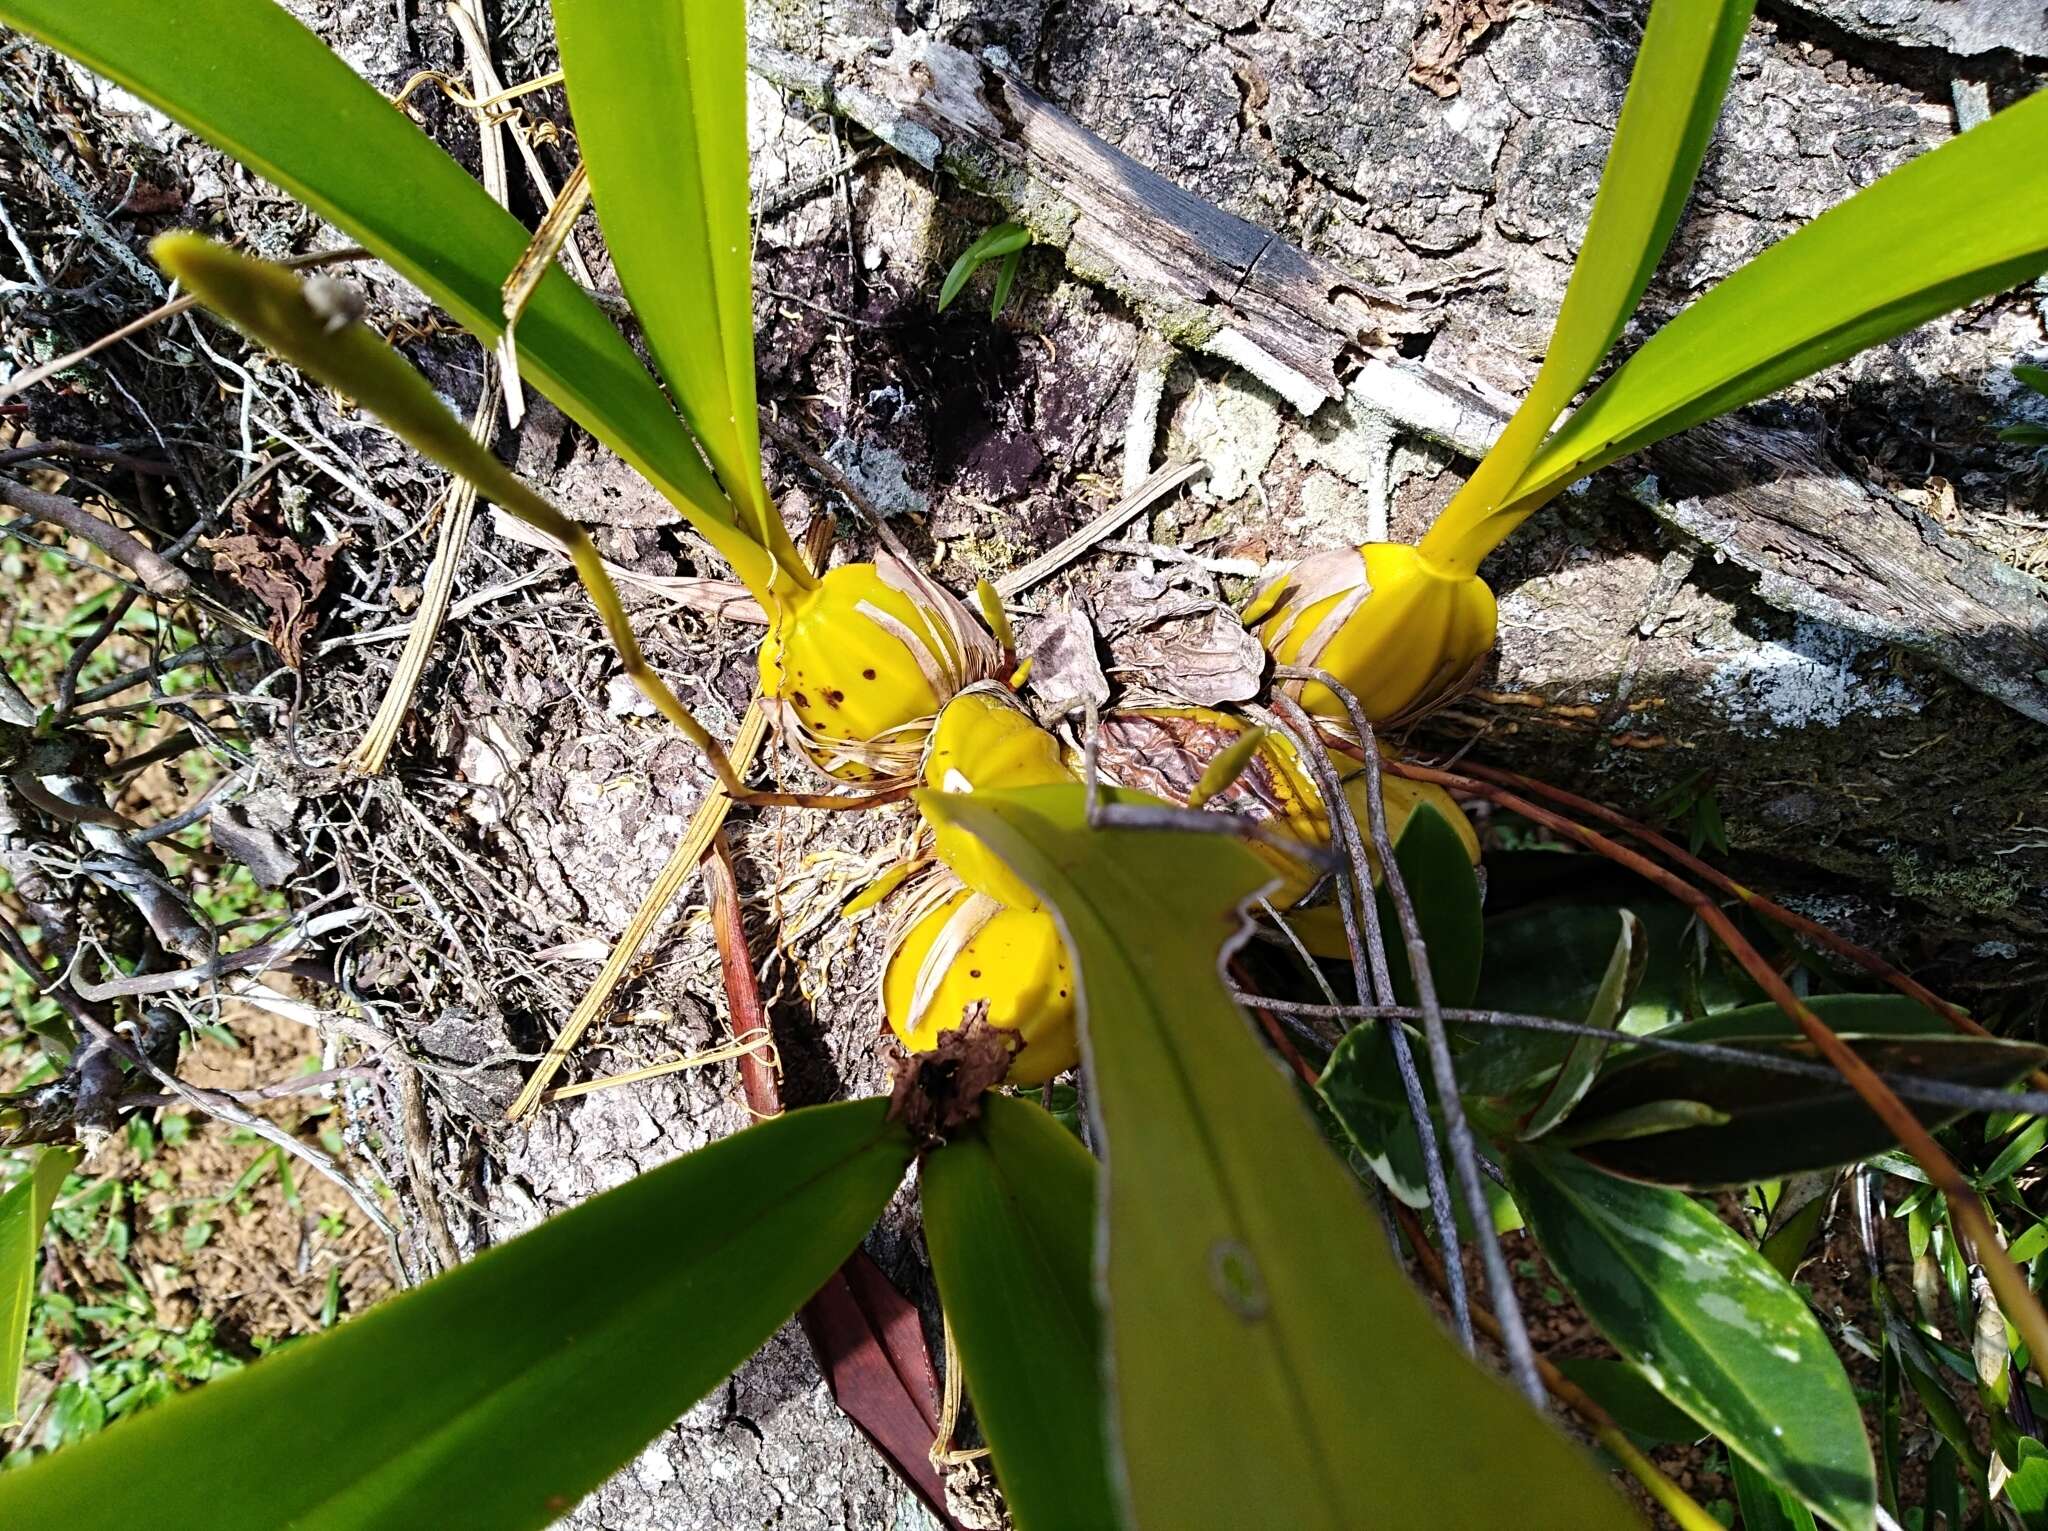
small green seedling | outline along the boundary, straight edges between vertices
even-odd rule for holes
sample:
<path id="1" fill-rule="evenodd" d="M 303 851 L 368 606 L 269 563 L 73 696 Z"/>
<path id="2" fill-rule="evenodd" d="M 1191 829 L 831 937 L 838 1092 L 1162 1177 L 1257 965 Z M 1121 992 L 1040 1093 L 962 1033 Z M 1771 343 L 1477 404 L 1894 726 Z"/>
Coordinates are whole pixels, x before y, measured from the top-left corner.
<path id="1" fill-rule="evenodd" d="M 2038 449 L 2048 449 L 2048 426 L 2027 422 L 2007 427 L 1999 432 L 1999 440 Z M 2014 378 L 2032 392 L 2048 399 L 2048 368 L 2030 365 L 2017 365 L 2012 369 Z"/>
<path id="2" fill-rule="evenodd" d="M 1000 260 L 990 308 L 990 319 L 998 318 L 1007 303 L 1023 252 L 1031 243 L 1030 231 L 1020 224 L 1006 222 L 989 229 L 970 244 L 955 261 L 942 284 L 937 306 L 938 312 L 944 312 L 979 268 L 988 262 Z"/>

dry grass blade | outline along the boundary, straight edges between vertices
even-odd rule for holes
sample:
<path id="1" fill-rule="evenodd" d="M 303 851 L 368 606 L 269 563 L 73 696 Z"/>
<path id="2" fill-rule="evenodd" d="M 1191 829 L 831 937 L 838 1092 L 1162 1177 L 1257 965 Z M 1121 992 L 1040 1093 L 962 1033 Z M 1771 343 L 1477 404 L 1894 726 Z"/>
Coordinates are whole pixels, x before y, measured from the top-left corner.
<path id="1" fill-rule="evenodd" d="M 611 951 L 591 985 L 506 1113 L 509 1121 L 519 1122 L 530 1118 L 585 1030 L 605 1009 L 660 917 L 699 865 L 734 804 L 731 795 L 715 786 L 696 810 L 685 833 Z M 747 769 L 768 735 L 768 714 L 757 698 L 748 710 L 731 753 L 740 771 Z"/>
<path id="2" fill-rule="evenodd" d="M 503 299 L 506 327 L 499 341 L 498 361 L 507 379 L 517 379 L 517 325 L 530 298 L 567 241 L 572 228 L 590 201 L 590 186 L 585 168 L 579 163 L 552 202 L 532 240 L 503 285 Z M 515 407 L 516 383 L 506 391 L 510 423 L 516 427 L 524 412 L 523 397 Z"/>
<path id="3" fill-rule="evenodd" d="M 477 497 L 475 484 L 459 477 L 453 482 L 437 536 L 436 550 L 424 583 L 419 607 L 408 629 L 405 644 L 383 697 L 364 736 L 345 763 L 345 770 L 364 776 L 381 775 L 412 702 L 448 611 L 457 567 L 467 545 Z M 488 445 L 497 408 L 496 378 L 489 372 L 470 425 L 471 433 L 480 445 Z"/>
<path id="4" fill-rule="evenodd" d="M 2048 1315 L 2008 1254 L 1969 1180 L 1882 1078 L 1790 990 L 1781 974 L 1749 942 L 1712 898 L 1642 855 L 1573 820 L 1506 789 L 1474 777 L 1403 762 L 1389 762 L 1386 768 L 1398 775 L 1486 798 L 1571 838 L 1649 880 L 1690 906 L 1759 987 L 1800 1029 L 1912 1157 L 1946 1199 L 1954 1223 L 1973 1248 L 2006 1315 L 2026 1340 L 2035 1374 L 2048 1379 Z"/>
<path id="5" fill-rule="evenodd" d="M 1360 742 L 1368 793 L 1368 816 L 1385 885 L 1395 909 L 1423 1017 L 1424 1033 L 1453 1163 L 1458 1170 L 1483 1267 L 1500 1318 L 1503 1342 L 1515 1380 L 1532 1404 L 1540 1407 L 1543 1391 L 1535 1364 L 1535 1355 L 1492 1218 L 1477 1161 L 1477 1148 L 1464 1110 L 1436 986 L 1412 898 L 1401 872 L 1385 809 L 1380 753 L 1371 723 L 1357 697 L 1334 676 L 1319 670 L 1299 671 L 1280 665 L 1275 674 L 1318 681 L 1338 698 Z"/>
<path id="6" fill-rule="evenodd" d="M 741 1034 L 733 1041 L 676 1059 L 547 1090 L 542 1097 L 544 1103 L 552 1103 L 633 1083 L 731 1060 L 759 1057 L 769 1060 L 769 1067 L 779 1067 L 772 1037 L 765 1029 L 758 1028 Z"/>

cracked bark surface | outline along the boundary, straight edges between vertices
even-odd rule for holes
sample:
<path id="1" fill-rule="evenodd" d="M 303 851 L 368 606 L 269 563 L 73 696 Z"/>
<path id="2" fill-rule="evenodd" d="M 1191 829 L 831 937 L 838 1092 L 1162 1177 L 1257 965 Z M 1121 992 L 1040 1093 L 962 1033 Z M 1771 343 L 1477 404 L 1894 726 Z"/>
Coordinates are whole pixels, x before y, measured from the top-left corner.
<path id="1" fill-rule="evenodd" d="M 1430 336 L 1431 315 L 1186 190 L 1094 135 L 1003 66 L 1003 49 L 971 53 L 925 32 L 876 38 L 864 53 L 836 30 L 809 56 L 763 48 L 755 63 L 771 79 L 850 116 L 928 170 L 944 168 L 1023 215 L 1043 242 L 1061 247 L 1070 272 L 1108 285 L 1168 337 L 1238 365 L 1310 416 L 1350 394 L 1404 430 L 1473 458 L 1500 424 L 1499 405 L 1440 367 L 1406 359 L 1366 366 L 1369 351 L 1389 352 L 1393 336 Z M 1714 553 L 1758 574 L 1763 597 L 1782 608 L 1925 654 L 1950 673 L 2038 721 L 2048 722 L 2048 589 L 1908 507 L 1838 470 L 1814 442 L 1788 430 L 1762 433 L 1738 421 L 1710 423 L 1648 453 L 1645 462 L 1687 492 L 1671 521 Z M 1308 95 L 1280 105 L 1298 161 L 1323 175 L 1356 159 L 1355 192 L 1391 175 L 1391 205 L 1406 210 L 1386 225 L 1411 251 L 1456 253 L 1480 238 L 1479 213 L 1495 174 L 1451 131 L 1411 144 L 1294 133 L 1316 116 Z M 1558 225 L 1528 200 L 1520 161 L 1508 164 L 1493 226 L 1505 238 L 1540 238 Z M 1278 74 L 1292 89 L 1311 76 L 1298 52 L 1261 63 L 1259 51 L 1233 49 L 1247 64 L 1245 111 Z M 1572 137 L 1571 179 L 1595 184 L 1612 111 Z M 1440 172 L 1450 161 L 1449 189 L 1418 224 L 1410 179 Z M 1526 357 L 1465 357 L 1480 376 L 1502 376 Z M 1339 87 L 1335 98 L 1377 112 L 1381 103 Z M 1727 116 L 1740 151 L 1746 127 L 1739 100 Z M 1569 69 L 1589 59 L 1544 57 L 1534 70 Z M 1528 83 L 1533 65 L 1507 60 L 1508 78 Z"/>

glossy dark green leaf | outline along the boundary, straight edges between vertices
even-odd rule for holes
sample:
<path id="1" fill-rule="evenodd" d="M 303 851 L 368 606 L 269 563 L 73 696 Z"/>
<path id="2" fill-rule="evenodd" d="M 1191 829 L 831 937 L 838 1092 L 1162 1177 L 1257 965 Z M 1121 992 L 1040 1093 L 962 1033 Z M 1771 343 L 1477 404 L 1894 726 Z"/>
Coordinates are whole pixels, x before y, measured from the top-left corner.
<path id="1" fill-rule="evenodd" d="M 1317 1086 L 1322 1107 L 1332 1125 L 1330 1141 L 1372 1173 L 1390 1192 L 1413 1210 L 1427 1211 L 1429 1203 L 1423 1153 L 1385 1024 L 1359 1025 L 1342 1040 L 1326 1064 Z M 1489 1179 L 1483 1182 L 1496 1232 L 1506 1232 L 1520 1226 L 1520 1217 L 1506 1193 Z M 1411 1036 L 1425 1098 L 1432 1103 L 1432 1124 L 1440 1145 L 1447 1137 L 1426 1064 L 1421 1061 L 1422 1040 Z M 1452 1209 L 1461 1238 L 1470 1239 L 1474 1233 L 1462 1197 L 1452 1197 Z"/>
<path id="2" fill-rule="evenodd" d="M 1682 1193 L 1615 1179 L 1555 1150 L 1521 1148 L 1509 1157 L 1510 1187 L 1547 1259 L 1594 1325 L 1659 1391 L 1808 1506 L 1848 1531 L 1869 1531 L 1874 1526 L 1875 1473 L 1858 1406 L 1840 1363 L 1801 1296 L 1714 1214 Z"/>
<path id="3" fill-rule="evenodd" d="M 1741 1513 L 1743 1531 L 1816 1531 L 1816 1524 L 1810 1511 L 1775 1485 L 1768 1476 L 1739 1455 L 1731 1455 L 1730 1469 Z"/>
<path id="4" fill-rule="evenodd" d="M 1848 1084 L 1837 1077 L 1808 1078 L 1684 1055 L 1644 1053 L 1609 1065 L 1573 1117 L 1575 1133 L 1595 1132 L 1602 1120 L 1674 1098 L 1695 1101 L 1726 1115 L 1727 1123 L 1585 1145 L 1578 1152 L 1596 1164 L 1633 1178 L 1698 1188 L 1745 1185 L 1854 1162 L 1894 1146 L 1894 1139 Z M 1987 1088 L 2008 1086 L 2048 1060 L 2048 1048 L 1952 1034 L 1843 1036 L 1850 1048 L 1878 1071 Z M 1816 1062 L 1818 1051 L 1801 1037 L 1722 1035 L 1715 1030 L 1713 1040 L 1751 1054 Z M 1962 1115 L 1954 1108 L 1907 1101 L 1908 1108 L 1931 1127 Z M 1717 1029 L 1725 1017 L 1702 1024 Z"/>
<path id="5" fill-rule="evenodd" d="M 1584 1017 L 1585 1024 L 1611 1032 L 1619 1026 L 1641 981 L 1647 962 L 1646 935 L 1641 921 L 1631 911 L 1618 911 L 1620 930 L 1601 983 Z M 1525 1141 L 1534 1141 L 1560 1124 L 1590 1089 L 1611 1041 L 1608 1037 L 1576 1037 L 1548 1090 L 1518 1134 Z"/>
<path id="6" fill-rule="evenodd" d="M 650 1172 L 357 1318 L 12 1473 L 0 1474 L 0 1522 L 13 1531 L 75 1531 L 86 1526 L 391 1528 L 459 1526 L 469 1531 L 548 1526 L 761 1345 L 843 1260 L 889 1200 L 912 1156 L 908 1137 L 875 1100 L 790 1112 Z"/>
<path id="7" fill-rule="evenodd" d="M 1486 960 L 1472 1007 L 1577 1020 L 1592 1008 L 1611 956 L 1616 912 L 1628 890 L 1616 889 L 1613 902 L 1595 903 L 1548 898 L 1489 917 L 1485 923 Z M 1690 912 L 1671 899 L 1641 899 L 1629 903 L 1644 926 L 1645 971 L 1618 1026 L 1623 1033 L 1653 1031 L 1753 1002 L 1761 996 L 1726 971 L 1715 949 L 1702 950 Z M 1454 1028 L 1475 1046 L 1460 1063 L 1460 1074 L 1473 1095 L 1510 1097 L 1545 1080 L 1571 1048 L 1573 1038 L 1553 1034 L 1470 1026 Z M 1489 857 L 1489 905 L 1501 881 Z M 1592 858 L 1553 855 L 1542 860 L 1572 865 Z M 1588 868 L 1576 874 L 1593 880 L 1598 869 Z"/>
<path id="8" fill-rule="evenodd" d="M 530 242 L 530 234 L 464 170 L 274 0 L 0 0 L 0 22 L 35 36 L 138 95 L 305 204 L 395 267 L 474 334 L 491 343 L 504 329 L 501 287 Z M 689 433 L 615 327 L 563 271 L 550 268 L 533 294 L 518 327 L 521 372 L 662 490 L 747 580 L 762 578 L 766 565 L 737 530 L 734 510 L 704 466 Z"/>
<path id="9" fill-rule="evenodd" d="M 1946 1037 L 1958 1034 L 1942 1016 L 1904 995 L 1885 993 L 1824 995 L 1810 998 L 1805 1002 L 1824 1023 L 1839 1033 L 1865 1036 Z M 1770 1037 L 1799 1038 L 1804 1035 L 1798 1024 L 1775 1003 L 1761 1002 L 1725 1010 L 1662 1031 L 1658 1034 L 1677 1040 L 1704 1042 Z"/>
<path id="10" fill-rule="evenodd" d="M 1395 849 L 1395 859 L 1411 896 L 1441 1005 L 1450 1008 L 1467 1007 L 1478 988 L 1485 936 L 1481 891 L 1467 848 L 1457 832 L 1433 806 L 1423 801 L 1411 812 Z M 1409 961 L 1391 896 L 1383 885 L 1377 892 L 1379 915 L 1387 946 L 1390 970 L 1399 1003 L 1410 1006 L 1417 1003 Z"/>
<path id="11" fill-rule="evenodd" d="M 554 0 L 552 8 L 574 124 L 607 247 L 654 359 L 753 537 L 800 581 L 809 577 L 763 486 L 756 395 L 748 173 L 745 0 Z"/>
<path id="12" fill-rule="evenodd" d="M 925 1157 L 920 1179 L 925 1233 L 942 1301 L 962 1362 L 969 1397 L 992 1452 L 1010 1515 L 1019 1529 L 1114 1526 L 1118 1520 L 1109 1461 L 1101 1318 L 1093 1289 L 1091 1266 L 1097 1167 L 1087 1150 L 1049 1114 L 1020 1098 L 990 1095 L 980 1124 Z"/>
<path id="13" fill-rule="evenodd" d="M 1695 301 L 1620 367 L 1548 441 L 1515 488 L 1510 510 L 1538 503 L 1584 475 L 1677 432 L 1747 403 L 1943 314 L 2048 270 L 2048 94 L 2039 91 L 1906 164 L 1769 248 Z"/>
<path id="14" fill-rule="evenodd" d="M 1563 1357 L 1554 1363 L 1561 1372 L 1595 1399 L 1638 1445 L 1647 1447 L 1698 1442 L 1706 1432 L 1692 1417 L 1665 1399 L 1635 1368 L 1624 1362 L 1600 1357 Z"/>
<path id="15" fill-rule="evenodd" d="M 25 1175 L 0 1198 L 0 1426 L 17 1420 L 19 1381 L 44 1227 L 61 1185 L 78 1158 L 76 1150 L 46 1149 L 38 1151 Z"/>
<path id="16" fill-rule="evenodd" d="M 1326 1147 L 1296 1092 L 1230 999 L 1219 969 L 1221 951 L 1242 938 L 1241 903 L 1270 878 L 1262 862 L 1223 837 L 1088 827 L 1081 787 L 921 796 L 924 813 L 979 837 L 1035 890 L 1058 918 L 1079 973 L 1089 1097 L 1106 1163 L 1104 1230 L 1114 1436 L 1122 1456 L 1122 1485 L 1146 1526 L 1351 1527 L 1366 1502 L 1385 1526 L 1492 1525 L 1511 1494 L 1515 1525 L 1589 1531 L 1632 1524 L 1631 1516 L 1578 1452 L 1501 1384 L 1461 1355 L 1402 1276 L 1355 1181 Z M 1473 1471 L 1472 1442 L 1486 1442 L 1487 1472 Z"/>

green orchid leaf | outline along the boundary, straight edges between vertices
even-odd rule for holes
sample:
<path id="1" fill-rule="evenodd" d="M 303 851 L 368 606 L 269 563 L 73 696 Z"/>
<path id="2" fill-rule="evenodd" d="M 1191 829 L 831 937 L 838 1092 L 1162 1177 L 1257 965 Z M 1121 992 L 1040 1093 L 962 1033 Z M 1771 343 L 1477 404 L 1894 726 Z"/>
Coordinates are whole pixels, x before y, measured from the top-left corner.
<path id="1" fill-rule="evenodd" d="M 998 316 L 1008 295 L 1008 289 L 1022 252 L 1031 242 L 1031 233 L 1023 225 L 1006 222 L 992 227 L 974 240 L 953 263 L 943 281 L 937 303 L 937 311 L 944 312 L 980 267 L 991 260 L 1003 261 L 997 292 L 991 311 L 991 318 Z"/>
<path id="2" fill-rule="evenodd" d="M 0 1478 L 0 1522 L 14 1531 L 72 1531 L 85 1526 L 240 1526 L 542 1528 L 558 1519 L 759 1347 L 849 1254 L 892 1195 L 912 1157 L 908 1135 L 872 1100 L 790 1112 L 658 1168 L 349 1321 Z"/>
<path id="3" fill-rule="evenodd" d="M 1805 1003 L 1832 1030 L 1866 1036 L 1913 1037 L 1949 1037 L 1957 1034 L 1949 1022 L 1936 1012 L 1901 994 L 1886 993 L 1813 996 Z M 1800 1038 L 1805 1035 L 1796 1022 L 1774 1003 L 1756 1003 L 1729 1009 L 1658 1032 L 1668 1039 L 1701 1042 L 1767 1037 Z"/>
<path id="4" fill-rule="evenodd" d="M 18 1420 L 19 1384 L 44 1227 L 61 1185 L 80 1155 L 74 1150 L 46 1149 L 38 1152 L 24 1177 L 0 1197 L 0 1426 Z"/>
<path id="5" fill-rule="evenodd" d="M 1812 1513 L 1802 1504 L 1779 1488 L 1770 1478 L 1739 1454 L 1731 1454 L 1730 1467 L 1741 1515 L 1743 1531 L 1818 1531 Z"/>
<path id="6" fill-rule="evenodd" d="M 1425 1163 L 1421 1144 L 1400 1078 L 1387 1027 L 1393 1022 L 1359 1025 L 1344 1037 L 1327 1062 L 1317 1086 L 1321 1107 L 1328 1121 L 1327 1138 L 1349 1157 L 1360 1161 L 1398 1200 L 1421 1213 L 1429 1209 Z M 1489 1179 L 1482 1181 L 1496 1233 L 1520 1227 L 1520 1215 L 1507 1193 Z M 1431 1104 L 1432 1125 L 1440 1145 L 1447 1140 L 1420 1038 L 1410 1037 L 1425 1097 Z M 1474 1232 L 1462 1197 L 1452 1195 L 1452 1211 L 1461 1238 L 1470 1239 Z"/>
<path id="7" fill-rule="evenodd" d="M 1612 954 L 1614 923 L 1620 901 L 1635 890 L 1617 889 L 1613 901 L 1545 900 L 1490 916 L 1485 923 L 1486 960 L 1471 1008 L 1578 1020 L 1593 1009 Z M 1630 1003 L 1615 1024 L 1625 1035 L 1650 1032 L 1753 1002 L 1762 996 L 1720 961 L 1718 948 L 1703 948 L 1689 910 L 1671 899 L 1637 899 L 1630 905 L 1642 922 L 1645 966 Z M 1552 1077 L 1576 1042 L 1572 1037 L 1542 1032 L 1464 1025 L 1453 1027 L 1471 1047 L 1460 1059 L 1460 1076 L 1472 1096 L 1523 1100 Z M 1489 857 L 1489 904 L 1503 879 Z M 1582 859 L 1575 856 L 1543 857 L 1569 865 Z"/>
<path id="8" fill-rule="evenodd" d="M 1668 1401 L 1636 1368 L 1622 1361 L 1596 1357 L 1563 1357 L 1554 1362 L 1560 1372 L 1594 1398 L 1638 1445 L 1647 1448 L 1695 1443 L 1708 1433 L 1688 1414 Z"/>
<path id="9" fill-rule="evenodd" d="M 1091 1259 L 1097 1174 L 1095 1161 L 1067 1129 L 1038 1106 L 1009 1096 L 989 1095 L 979 1124 L 927 1156 L 919 1175 L 925 1232 L 944 1310 L 955 1337 L 975 1414 L 991 1448 L 1009 1512 L 1018 1528 L 1111 1527 L 1119 1523 L 1107 1445 L 1108 1407 L 1102 1361 L 1102 1322 L 1092 1286 Z"/>
<path id="10" fill-rule="evenodd" d="M 576 132 L 609 251 L 653 356 L 721 481 L 756 538 L 794 580 L 809 583 L 805 566 L 770 501 L 762 477 L 756 392 L 748 174 L 745 5 L 737 0 L 553 0 L 556 31 Z"/>
<path id="11" fill-rule="evenodd" d="M 2038 92 L 1893 172 L 1774 245 L 1691 304 L 1620 367 L 1549 441 L 1515 486 L 1508 509 L 1517 519 L 1580 477 L 1693 425 L 1728 412 L 1942 314 L 2030 279 L 2048 266 L 2048 92 Z"/>
<path id="12" fill-rule="evenodd" d="M 1775 1072 L 1686 1055 L 1663 1053 L 1634 1056 L 1605 1070 L 1574 1116 L 1575 1136 L 1591 1136 L 1603 1121 L 1674 1099 L 1696 1102 L 1725 1117 L 1726 1123 L 1663 1131 L 1653 1135 L 1582 1143 L 1581 1155 L 1616 1174 L 1663 1184 L 1702 1188 L 1745 1185 L 1854 1162 L 1896 1146 L 1890 1134 L 1844 1081 Z M 1994 1089 L 2008 1086 L 2048 1060 L 2048 1048 L 1968 1036 L 1859 1036 L 1845 1032 L 1844 1040 L 1867 1064 L 1881 1072 Z M 1761 1056 L 1816 1061 L 1820 1055 L 1803 1037 L 1724 1038 L 1724 1044 Z M 1964 1114 L 1955 1108 L 1908 1101 L 1908 1107 L 1930 1128 Z"/>
<path id="13" fill-rule="evenodd" d="M 1973 1427 L 1945 1382 L 1922 1334 L 1908 1323 L 1887 1289 L 1873 1283 L 1872 1300 L 1884 1346 L 1885 1359 L 1898 1374 L 1903 1383 L 1911 1387 L 1929 1423 L 1945 1442 L 1961 1451 L 1963 1460 L 1976 1484 L 1984 1485 L 1989 1464 L 1974 1438 Z M 1974 1365 L 1965 1353 L 1963 1373 L 1973 1384 L 1977 1381 Z"/>
<path id="14" fill-rule="evenodd" d="M 1515 522 L 1494 519 L 1566 405 L 1586 383 L 1622 333 L 1667 246 L 1705 154 L 1754 6 L 1754 0 L 1657 0 L 1650 10 L 1589 223 L 1539 374 L 1502 435 L 1422 542 L 1424 551 L 1469 574 Z"/>
<path id="15" fill-rule="evenodd" d="M 1875 1471 L 1857 1402 L 1840 1362 L 1801 1296 L 1708 1209 L 1679 1192 L 1615 1179 L 1551 1149 L 1517 1147 L 1508 1156 L 1510 1187 L 1547 1259 L 1594 1326 L 1664 1395 L 1800 1501 L 1847 1531 L 1871 1531 L 1875 1522 Z"/>
<path id="16" fill-rule="evenodd" d="M 1479 986 L 1485 931 L 1481 890 L 1466 845 L 1448 821 L 1430 804 L 1422 801 L 1410 814 L 1395 848 L 1395 859 L 1413 903 L 1440 1003 L 1449 1009 L 1468 1006 Z M 1376 895 L 1397 1002 L 1408 1007 L 1418 1003 L 1407 953 L 1391 895 L 1382 885 Z"/>
<path id="17" fill-rule="evenodd" d="M 1001 262 L 993 289 L 989 314 L 991 321 L 998 319 L 1007 304 L 1021 266 L 1022 250 L 1010 252 Z"/>
<path id="18" fill-rule="evenodd" d="M 525 252 L 531 235 L 465 171 L 275 0 L 0 0 L 0 21 L 49 44 L 145 100 L 294 197 L 386 261 L 487 344 L 504 330 L 502 284 Z M 623 337 L 564 271 L 548 270 L 519 321 L 521 374 L 657 486 L 750 584 L 761 582 L 767 569 L 757 548 L 738 535 L 734 509 L 704 466 L 692 439 Z"/>
<path id="19" fill-rule="evenodd" d="M 160 235 L 150 246 L 155 257 L 204 304 L 251 338 L 327 385 L 349 395 L 416 450 L 467 480 L 507 511 L 558 540 L 567 551 L 631 678 L 662 714 L 719 765 L 724 759 L 721 748 L 643 660 L 628 614 L 588 533 L 514 475 L 457 420 L 414 367 L 369 327 L 323 310 L 313 291 L 284 267 L 247 257 L 194 233 Z"/>
<path id="20" fill-rule="evenodd" d="M 1355 1526 L 1363 1483 L 1385 1525 L 1483 1525 L 1499 1519 L 1501 1482 L 1514 1483 L 1516 1526 L 1591 1530 L 1632 1525 L 1632 1516 L 1575 1448 L 1455 1348 L 1403 1277 L 1354 1180 L 1324 1144 L 1301 1099 L 1230 998 L 1218 965 L 1243 935 L 1242 902 L 1271 879 L 1263 862 L 1219 836 L 1087 826 L 1084 788 L 919 795 L 925 814 L 978 837 L 1039 894 L 1059 922 L 1078 971 L 1090 1105 L 1105 1155 L 1102 1265 L 1107 1304 L 1113 1432 L 1122 1460 L 1121 1486 L 1148 1526 Z M 1484 1440 L 1494 1473 L 1470 1471 L 1470 1442 Z M 1154 802 L 1133 794 L 1108 794 L 1111 801 Z"/>
<path id="21" fill-rule="evenodd" d="M 1648 955 L 1643 924 L 1631 911 L 1620 910 L 1620 930 L 1606 972 L 1585 1017 L 1586 1024 L 1613 1032 L 1625 1015 L 1645 969 Z M 1534 1141 L 1561 1124 L 1590 1089 L 1609 1045 L 1610 1038 L 1576 1037 L 1553 1083 L 1518 1135 L 1525 1141 Z"/>
<path id="22" fill-rule="evenodd" d="M 2004 1487 L 2005 1496 L 2025 1531 L 2048 1531 L 2048 1447 L 2030 1437 L 2021 1437 L 2014 1446 L 2018 1460 Z"/>

